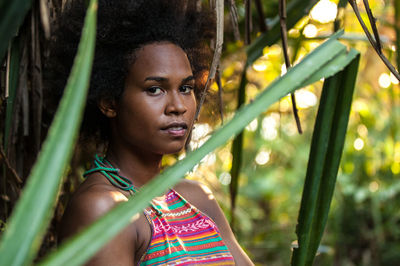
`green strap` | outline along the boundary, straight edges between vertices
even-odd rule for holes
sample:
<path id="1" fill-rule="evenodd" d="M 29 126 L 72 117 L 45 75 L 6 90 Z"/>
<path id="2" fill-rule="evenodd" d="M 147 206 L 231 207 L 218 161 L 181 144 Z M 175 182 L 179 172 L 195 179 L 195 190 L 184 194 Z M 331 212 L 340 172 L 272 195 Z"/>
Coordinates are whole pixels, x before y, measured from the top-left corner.
<path id="1" fill-rule="evenodd" d="M 113 185 L 125 191 L 131 191 L 136 192 L 136 189 L 128 178 L 121 176 L 119 173 L 120 169 L 112 167 L 111 163 L 110 163 L 104 158 L 100 158 L 96 153 L 94 163 L 95 167 L 85 172 L 83 175 L 85 177 L 95 172 L 99 172 L 103 174 Z"/>
<path id="2" fill-rule="evenodd" d="M 95 172 L 99 172 L 105 176 L 109 180 L 111 184 L 125 191 L 129 191 L 132 196 L 138 189 L 133 185 L 131 180 L 119 174 L 120 170 L 118 168 L 114 168 L 111 163 L 107 161 L 104 157 L 102 158 L 96 154 L 95 156 L 94 163 L 95 167 L 85 172 L 83 175 L 85 178 L 89 175 Z M 162 213 L 151 201 L 149 205 L 153 208 L 157 215 L 162 215 Z"/>

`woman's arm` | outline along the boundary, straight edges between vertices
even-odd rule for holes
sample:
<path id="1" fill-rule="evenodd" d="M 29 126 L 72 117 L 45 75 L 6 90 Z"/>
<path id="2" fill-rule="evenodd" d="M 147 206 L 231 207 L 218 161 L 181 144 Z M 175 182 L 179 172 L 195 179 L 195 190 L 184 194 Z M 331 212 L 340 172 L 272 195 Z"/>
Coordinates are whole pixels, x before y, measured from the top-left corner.
<path id="1" fill-rule="evenodd" d="M 204 185 L 198 182 L 194 181 L 186 180 L 182 180 L 175 188 L 178 193 L 180 194 L 201 211 L 209 216 L 216 224 L 221 233 L 221 237 L 233 256 L 236 264 L 242 266 L 250 265 L 254 265 L 251 261 L 247 255 L 240 246 L 235 237 L 223 213 L 211 191 Z"/>
<path id="2" fill-rule="evenodd" d="M 99 218 L 116 205 L 119 201 L 124 200 L 125 196 L 119 192 L 91 189 L 90 191 L 86 191 L 73 197 L 62 219 L 61 228 L 59 235 L 62 242 L 62 240 L 75 234 L 79 231 Z M 94 265 L 98 266 L 107 265 L 121 265 L 125 266 L 134 265 L 135 260 L 136 230 L 134 224 L 131 224 L 127 227 L 102 248 L 86 265 Z"/>

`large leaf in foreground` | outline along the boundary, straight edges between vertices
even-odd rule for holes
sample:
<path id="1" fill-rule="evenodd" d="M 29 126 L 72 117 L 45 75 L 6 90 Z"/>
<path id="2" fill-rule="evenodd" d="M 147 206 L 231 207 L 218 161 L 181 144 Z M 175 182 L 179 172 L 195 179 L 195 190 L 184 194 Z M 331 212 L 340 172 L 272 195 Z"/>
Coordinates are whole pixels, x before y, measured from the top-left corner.
<path id="1" fill-rule="evenodd" d="M 53 208 L 63 175 L 70 160 L 78 132 L 85 103 L 94 53 L 96 30 L 96 20 L 97 4 L 96 0 L 91 0 L 87 13 L 81 40 L 70 77 L 67 83 L 66 89 L 42 150 L 25 187 L 0 243 L 0 265 L 10 266 L 15 265 L 25 265 L 30 263 L 38 250 L 45 230 L 50 222 Z"/>
<path id="2" fill-rule="evenodd" d="M 342 153 L 347 127 L 359 60 L 359 54 L 354 51 L 350 53 L 357 55 L 345 69 L 334 76 L 325 80 L 313 135 L 309 159 L 297 227 L 298 243 L 299 247 L 294 249 L 292 261 L 292 265 L 299 266 L 312 265 L 316 253 L 324 231 L 335 186 L 337 174 Z"/>
<path id="3" fill-rule="evenodd" d="M 188 154 L 186 158 L 167 169 L 156 178 L 143 187 L 137 194 L 128 201 L 122 202 L 82 232 L 73 237 L 61 246 L 58 251 L 50 255 L 41 265 L 81 265 L 97 252 L 101 247 L 126 226 L 129 224 L 133 215 L 143 210 L 153 198 L 163 193 L 169 187 L 173 186 L 205 156 L 210 152 L 227 142 L 232 137 L 239 132 L 249 123 L 272 104 L 301 86 L 307 79 L 326 66 L 336 57 L 346 53 L 346 47 L 336 40 L 338 34 L 316 49 L 297 65 L 288 71 L 287 74 L 275 81 L 266 89 L 250 104 L 240 109 L 232 120 L 227 123 L 221 128 L 215 132 L 212 136 L 205 144 L 195 151 Z"/>

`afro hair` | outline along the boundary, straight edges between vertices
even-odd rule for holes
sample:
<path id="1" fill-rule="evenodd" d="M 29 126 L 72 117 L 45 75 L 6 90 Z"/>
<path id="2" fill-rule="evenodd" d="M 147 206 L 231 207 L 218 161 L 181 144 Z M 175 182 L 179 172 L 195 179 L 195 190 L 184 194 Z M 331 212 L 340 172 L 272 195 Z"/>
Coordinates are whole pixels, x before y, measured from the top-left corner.
<path id="1" fill-rule="evenodd" d="M 166 41 L 178 45 L 187 53 L 196 82 L 195 91 L 197 99 L 205 82 L 211 59 L 211 53 L 208 42 L 214 37 L 215 21 L 213 13 L 205 8 L 197 10 L 196 5 L 192 4 L 193 0 L 99 0 L 97 31 L 95 54 L 88 97 L 81 129 L 81 138 L 86 139 L 93 139 L 104 142 L 109 139 L 109 121 L 100 111 L 97 105 L 100 99 L 119 100 L 122 94 L 126 77 L 130 66 L 135 62 L 135 51 L 147 44 Z M 46 84 L 50 94 L 59 99 L 68 77 L 79 42 L 84 20 L 86 5 L 84 0 L 75 0 L 67 6 L 59 18 L 57 27 L 53 35 L 53 41 L 47 64 Z"/>

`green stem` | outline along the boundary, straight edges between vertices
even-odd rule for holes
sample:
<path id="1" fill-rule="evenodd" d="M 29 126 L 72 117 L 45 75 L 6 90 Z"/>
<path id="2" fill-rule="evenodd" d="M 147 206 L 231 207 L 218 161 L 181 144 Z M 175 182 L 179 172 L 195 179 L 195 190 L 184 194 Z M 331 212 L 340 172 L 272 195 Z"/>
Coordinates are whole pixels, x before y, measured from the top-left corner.
<path id="1" fill-rule="evenodd" d="M 242 162 L 243 140 L 243 131 L 241 131 L 233 141 L 232 146 L 232 165 L 230 173 L 231 175 L 230 191 L 231 203 L 231 226 L 234 231 L 235 225 L 235 214 L 236 200 L 239 184 L 239 176 Z M 241 80 L 239 87 L 237 109 L 238 109 L 245 104 L 245 88 L 247 83 L 246 72 L 249 65 L 245 64 L 242 75 Z"/>

